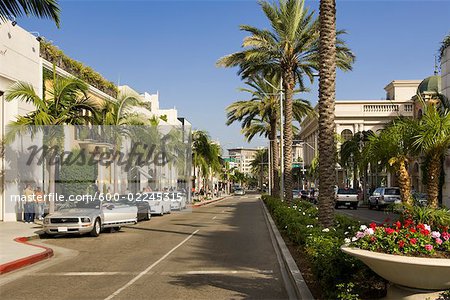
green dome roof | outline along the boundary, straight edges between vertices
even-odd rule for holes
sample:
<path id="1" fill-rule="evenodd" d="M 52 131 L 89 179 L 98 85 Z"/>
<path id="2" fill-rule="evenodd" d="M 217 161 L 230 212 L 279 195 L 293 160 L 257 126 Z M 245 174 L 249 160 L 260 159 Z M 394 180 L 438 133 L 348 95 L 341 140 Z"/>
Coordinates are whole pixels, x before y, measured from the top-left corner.
<path id="1" fill-rule="evenodd" d="M 434 92 L 434 93 L 438 92 L 439 94 L 441 91 L 441 77 L 438 75 L 433 75 L 435 76 L 430 76 L 426 78 L 419 84 L 418 89 L 418 93 L 422 94 L 426 92 L 430 93 Z"/>

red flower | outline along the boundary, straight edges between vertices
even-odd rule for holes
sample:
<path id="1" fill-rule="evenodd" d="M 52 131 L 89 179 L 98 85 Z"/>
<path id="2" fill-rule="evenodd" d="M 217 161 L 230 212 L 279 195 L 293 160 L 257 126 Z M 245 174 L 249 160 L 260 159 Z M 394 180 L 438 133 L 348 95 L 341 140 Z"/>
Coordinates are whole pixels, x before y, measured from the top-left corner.
<path id="1" fill-rule="evenodd" d="M 427 235 L 431 234 L 430 233 L 430 231 L 426 229 L 424 229 L 420 231 L 421 234 L 426 236 Z"/>
<path id="2" fill-rule="evenodd" d="M 412 233 L 415 233 L 416 231 L 416 229 L 415 228 L 411 228 L 408 230 Z"/>
<path id="3" fill-rule="evenodd" d="M 416 238 L 412 238 L 411 240 L 410 238 L 410 243 L 414 245 L 416 244 L 417 240 Z"/>
<path id="4" fill-rule="evenodd" d="M 371 236 L 370 240 L 372 241 L 370 242 L 374 242 L 378 239 L 374 236 Z"/>
<path id="5" fill-rule="evenodd" d="M 427 244 L 426 246 L 425 244 L 425 248 L 428 252 L 429 251 L 433 250 L 433 246 L 429 244 Z"/>
<path id="6" fill-rule="evenodd" d="M 425 228 L 424 224 L 419 223 L 417 226 L 417 229 L 421 229 L 421 230 L 425 229 Z"/>
<path id="7" fill-rule="evenodd" d="M 370 223 L 369 227 L 375 230 L 375 229 L 377 226 L 378 225 L 374 222 Z"/>
<path id="8" fill-rule="evenodd" d="M 405 244 L 406 243 L 402 240 L 401 240 L 398 242 L 399 248 L 403 248 Z"/>
<path id="9" fill-rule="evenodd" d="M 397 221 L 395 224 L 395 225 L 397 228 L 401 228 L 401 224 L 400 221 Z"/>
<path id="10" fill-rule="evenodd" d="M 404 227 L 408 227 L 413 224 L 413 221 L 410 219 L 408 219 L 404 221 Z"/>
<path id="11" fill-rule="evenodd" d="M 395 232 L 395 230 L 391 228 L 387 227 L 386 229 L 385 227 L 385 231 L 387 234 L 391 234 Z"/>

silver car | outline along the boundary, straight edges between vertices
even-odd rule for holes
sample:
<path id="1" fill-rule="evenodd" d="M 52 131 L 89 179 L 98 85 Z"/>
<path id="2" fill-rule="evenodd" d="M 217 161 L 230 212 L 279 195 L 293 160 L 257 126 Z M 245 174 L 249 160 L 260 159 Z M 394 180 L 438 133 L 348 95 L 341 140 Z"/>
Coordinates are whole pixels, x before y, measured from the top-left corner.
<path id="1" fill-rule="evenodd" d="M 45 233 L 50 235 L 65 234 L 81 234 L 88 233 L 92 236 L 98 236 L 104 228 L 112 228 L 119 231 L 121 226 L 127 224 L 137 224 L 137 207 L 118 202 L 108 201 L 103 202 L 99 200 L 93 200 L 91 201 L 84 201 L 70 202 L 65 204 L 57 211 L 44 217 L 44 229 Z"/>
<path id="2" fill-rule="evenodd" d="M 375 190 L 369 198 L 369 209 L 374 209 L 372 208 L 380 209 L 389 205 L 389 204 L 400 203 L 401 203 L 400 190 L 398 187 L 380 187 L 376 189 Z"/>

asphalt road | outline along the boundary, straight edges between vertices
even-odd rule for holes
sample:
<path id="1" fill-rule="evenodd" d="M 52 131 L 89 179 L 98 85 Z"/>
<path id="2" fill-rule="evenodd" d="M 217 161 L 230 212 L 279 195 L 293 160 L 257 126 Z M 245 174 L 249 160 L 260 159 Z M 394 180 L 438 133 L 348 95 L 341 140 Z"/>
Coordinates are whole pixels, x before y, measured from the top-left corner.
<path id="1" fill-rule="evenodd" d="M 102 234 L 97 238 L 87 237 L 67 237 L 45 240 L 44 244 L 71 249 L 75 255 L 60 262 L 36 270 L 32 269 L 14 280 L 0 286 L 0 298 L 7 299 L 163 299 L 287 299 L 287 295 L 277 259 L 272 244 L 260 201 L 255 194 L 241 197 L 231 197 L 225 200 L 187 212 L 177 212 L 124 228 L 119 232 Z"/>
<path id="2" fill-rule="evenodd" d="M 336 213 L 344 214 L 348 215 L 354 218 L 359 220 L 364 223 L 369 223 L 374 222 L 378 224 L 383 223 L 387 220 L 389 220 L 389 223 L 395 222 L 399 218 L 398 214 L 394 214 L 394 213 L 382 210 L 378 211 L 379 210 L 370 210 L 365 207 L 361 207 L 356 210 L 345 208 L 341 207 L 343 208 L 335 209 Z"/>

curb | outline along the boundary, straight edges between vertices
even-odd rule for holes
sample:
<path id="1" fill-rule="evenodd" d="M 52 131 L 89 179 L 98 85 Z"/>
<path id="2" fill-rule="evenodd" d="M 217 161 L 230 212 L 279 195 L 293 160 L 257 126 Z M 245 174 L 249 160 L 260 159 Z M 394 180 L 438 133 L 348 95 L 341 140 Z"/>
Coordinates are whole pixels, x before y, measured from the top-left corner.
<path id="1" fill-rule="evenodd" d="M 278 249 L 280 253 L 291 284 L 295 293 L 295 299 L 314 299 L 296 263 L 279 232 L 264 202 L 262 199 L 260 199 L 266 216 L 266 220 L 270 228 L 273 235 L 275 245 Z"/>
<path id="2" fill-rule="evenodd" d="M 199 207 L 212 203 L 225 199 L 228 196 L 226 196 L 212 200 L 204 201 L 197 204 L 192 205 L 192 208 L 196 208 Z"/>
<path id="3" fill-rule="evenodd" d="M 28 245 L 44 249 L 44 251 L 39 253 L 16 260 L 0 265 L 0 275 L 16 270 L 35 263 L 48 258 L 52 257 L 54 253 L 52 249 L 44 246 L 32 244 L 28 242 L 30 240 L 39 238 L 36 236 L 31 237 L 19 237 L 14 239 L 14 241 Z"/>

